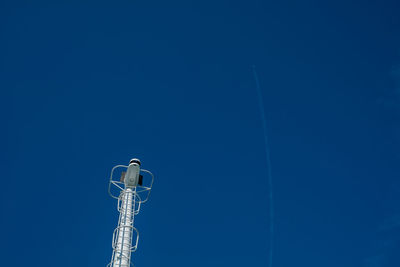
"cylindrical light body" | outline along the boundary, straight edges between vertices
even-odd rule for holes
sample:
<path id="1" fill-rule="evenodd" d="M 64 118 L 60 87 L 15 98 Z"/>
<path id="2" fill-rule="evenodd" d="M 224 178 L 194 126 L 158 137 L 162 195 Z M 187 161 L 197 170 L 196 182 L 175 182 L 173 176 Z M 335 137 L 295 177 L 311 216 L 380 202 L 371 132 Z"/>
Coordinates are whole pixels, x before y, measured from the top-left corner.
<path id="1" fill-rule="evenodd" d="M 125 186 L 125 187 L 129 187 L 132 188 L 138 185 L 140 169 L 140 166 L 136 163 L 129 164 L 124 180 Z"/>

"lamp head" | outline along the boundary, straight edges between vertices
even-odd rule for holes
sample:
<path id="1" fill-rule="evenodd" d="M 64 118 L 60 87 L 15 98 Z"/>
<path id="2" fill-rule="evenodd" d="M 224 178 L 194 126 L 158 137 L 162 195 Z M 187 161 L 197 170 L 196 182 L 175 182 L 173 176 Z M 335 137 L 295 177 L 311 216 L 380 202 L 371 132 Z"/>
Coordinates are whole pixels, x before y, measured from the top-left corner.
<path id="1" fill-rule="evenodd" d="M 132 160 L 131 158 L 129 165 L 132 164 L 137 164 L 139 167 L 141 164 L 141 163 L 139 159 L 135 158 L 133 158 Z"/>

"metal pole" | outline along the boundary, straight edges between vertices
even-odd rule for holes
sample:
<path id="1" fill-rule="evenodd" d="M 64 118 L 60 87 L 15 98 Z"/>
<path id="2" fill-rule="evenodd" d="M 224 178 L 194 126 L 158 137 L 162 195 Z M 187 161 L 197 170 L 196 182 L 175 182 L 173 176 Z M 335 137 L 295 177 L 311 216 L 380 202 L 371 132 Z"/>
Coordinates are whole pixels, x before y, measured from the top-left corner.
<path id="1" fill-rule="evenodd" d="M 129 267 L 130 263 L 132 240 L 133 231 L 134 213 L 134 192 L 131 188 L 127 188 L 121 193 L 121 198 L 122 202 L 120 207 L 120 211 L 119 224 L 117 228 L 117 233 L 116 248 L 114 252 L 114 256 L 113 267 Z"/>
<path id="2" fill-rule="evenodd" d="M 141 204 L 147 201 L 154 181 L 154 175 L 149 171 L 140 168 L 140 160 L 136 159 L 132 159 L 128 165 L 130 166 L 118 165 L 112 168 L 109 183 L 108 191 L 110 196 L 115 199 L 118 199 L 118 206 L 119 216 L 118 225 L 114 231 L 113 236 L 112 245 L 113 251 L 111 261 L 106 267 L 130 267 L 131 263 L 131 253 L 137 250 L 139 237 L 139 233 L 134 226 L 134 216 L 138 214 L 140 210 Z M 114 176 L 114 169 L 122 168 L 126 170 L 126 172 L 122 172 L 120 177 L 117 181 Z M 121 193 L 118 195 L 113 193 L 112 187 L 118 190 Z M 147 178 L 144 179 L 142 174 L 146 174 Z"/>

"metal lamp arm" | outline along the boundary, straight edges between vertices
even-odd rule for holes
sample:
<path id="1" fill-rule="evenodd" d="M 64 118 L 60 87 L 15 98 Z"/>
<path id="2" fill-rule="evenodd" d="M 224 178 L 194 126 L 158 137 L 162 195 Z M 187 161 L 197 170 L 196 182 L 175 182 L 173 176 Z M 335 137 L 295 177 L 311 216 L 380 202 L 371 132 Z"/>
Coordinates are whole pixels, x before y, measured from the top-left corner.
<path id="1" fill-rule="evenodd" d="M 150 194 L 153 184 L 154 180 L 154 176 L 150 171 L 143 169 L 140 170 L 151 175 L 152 179 L 149 187 L 143 187 L 146 189 L 143 191 L 148 191 L 146 198 L 143 201 L 142 199 L 142 203 L 145 203 L 149 198 Z"/>
<path id="2" fill-rule="evenodd" d="M 124 189 L 122 188 L 121 187 L 117 185 L 116 181 L 115 181 L 112 179 L 113 177 L 114 170 L 118 168 L 128 168 L 128 166 L 122 165 L 117 165 L 113 167 L 111 171 L 109 183 L 108 188 L 108 192 L 111 197 L 118 200 L 119 196 L 114 196 L 111 192 L 111 184 L 113 184 L 118 187 L 122 190 Z"/>

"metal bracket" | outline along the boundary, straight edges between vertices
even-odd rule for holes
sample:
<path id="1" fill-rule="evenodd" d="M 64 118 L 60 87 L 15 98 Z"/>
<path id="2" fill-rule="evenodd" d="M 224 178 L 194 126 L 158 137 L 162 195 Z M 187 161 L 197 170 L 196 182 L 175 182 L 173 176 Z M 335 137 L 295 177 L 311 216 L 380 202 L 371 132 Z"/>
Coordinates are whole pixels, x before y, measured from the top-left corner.
<path id="1" fill-rule="evenodd" d="M 132 210 L 134 215 L 140 214 L 139 213 L 142 201 L 141 200 L 139 195 L 134 191 L 132 192 L 134 197 L 133 204 L 134 202 L 133 210 Z M 125 192 L 126 191 L 121 191 L 119 198 L 118 196 L 118 201 L 117 208 L 118 212 L 121 212 L 123 208 L 122 207 L 122 200 L 124 196 Z"/>
<path id="2" fill-rule="evenodd" d="M 150 175 L 151 177 L 151 181 L 146 184 L 136 186 L 136 192 L 141 203 L 146 203 L 149 198 L 150 194 L 153 184 L 154 180 L 154 176 L 150 171 L 143 169 L 141 169 L 141 173 L 146 173 Z M 124 183 L 114 178 L 114 171 L 119 168 L 123 168 L 127 169 L 128 167 L 129 166 L 122 165 L 118 165 L 112 168 L 109 181 L 108 192 L 111 197 L 115 199 L 119 199 L 119 196 L 114 195 L 111 190 L 112 186 L 116 187 L 117 188 L 122 191 L 124 190 Z M 145 175 L 143 175 L 143 179 L 145 182 Z"/>
<path id="3" fill-rule="evenodd" d="M 120 226 L 116 228 L 115 229 L 113 233 L 112 246 L 113 249 L 116 249 L 117 245 L 117 237 L 119 233 L 119 231 L 123 228 L 130 228 L 133 230 L 132 233 L 131 239 L 133 239 L 133 236 L 136 235 L 135 245 L 131 246 L 130 249 L 131 252 L 135 252 L 137 250 L 139 238 L 139 233 L 137 229 L 133 226 L 132 225 L 128 225 L 126 226 Z"/>

